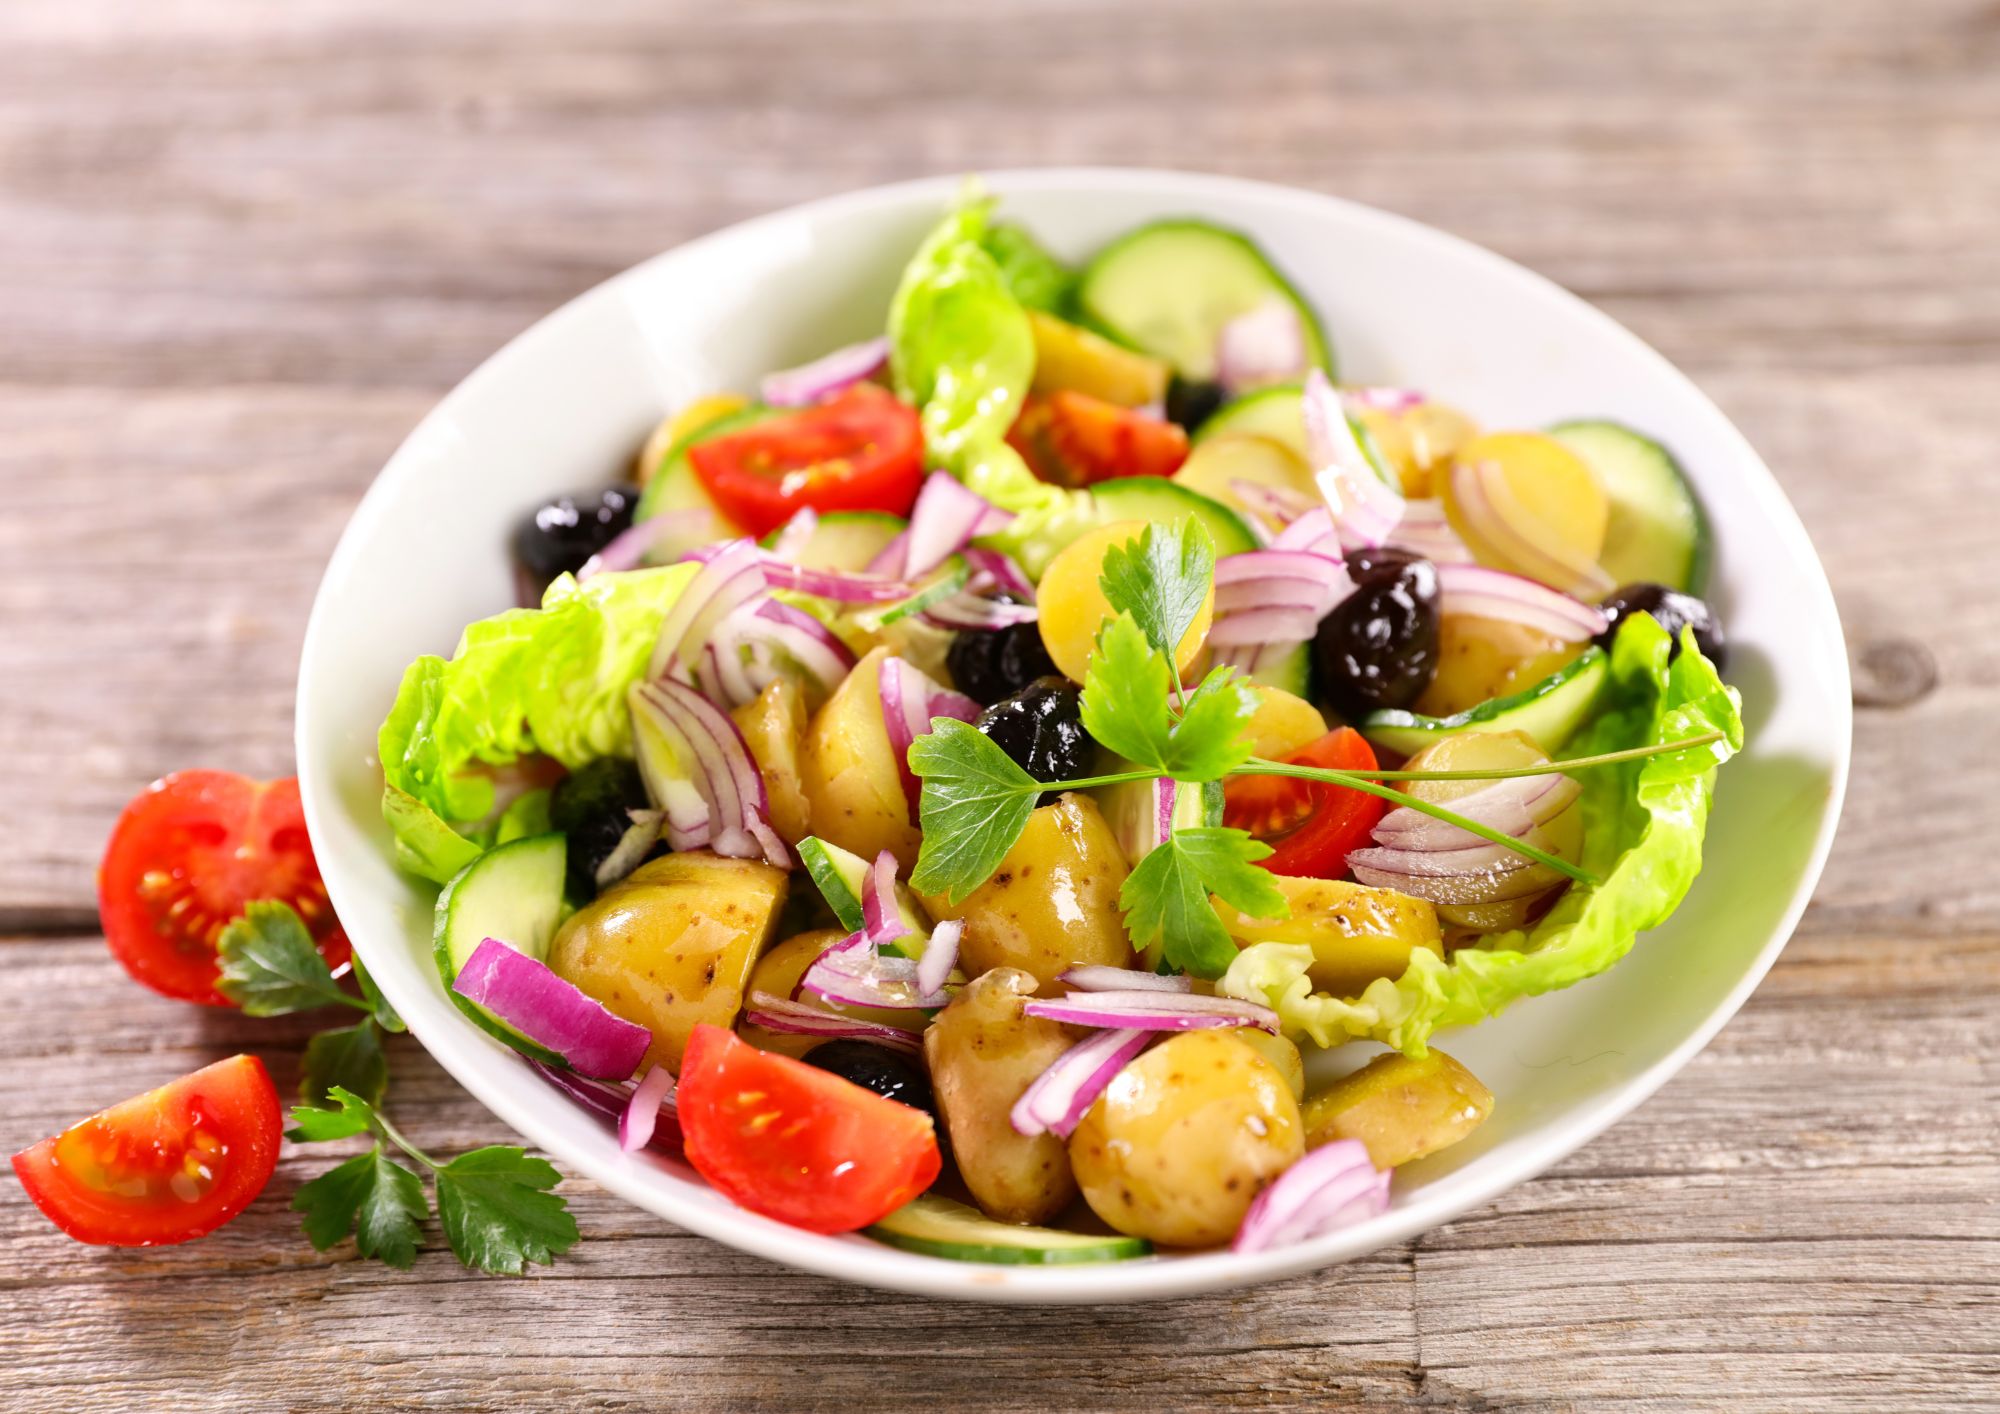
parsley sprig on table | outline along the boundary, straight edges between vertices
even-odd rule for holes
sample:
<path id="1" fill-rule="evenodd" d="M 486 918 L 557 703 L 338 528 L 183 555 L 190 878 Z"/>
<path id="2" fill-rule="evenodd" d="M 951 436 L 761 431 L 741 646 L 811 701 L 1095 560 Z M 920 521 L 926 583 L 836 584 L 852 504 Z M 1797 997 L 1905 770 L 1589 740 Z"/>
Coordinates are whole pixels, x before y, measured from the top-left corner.
<path id="1" fill-rule="evenodd" d="M 365 1013 L 353 1026 L 327 1030 L 313 1037 L 306 1047 L 300 1091 L 307 1103 L 293 1108 L 289 1139 L 315 1143 L 373 1135 L 374 1146 L 300 1187 L 292 1202 L 315 1249 L 324 1250 L 352 1233 L 360 1254 L 406 1270 L 415 1261 L 422 1224 L 432 1211 L 419 1174 L 393 1156 L 396 1149 L 430 1171 L 440 1224 L 449 1247 L 466 1267 L 493 1273 L 519 1274 L 527 1262 L 547 1263 L 578 1241 L 578 1230 L 564 1199 L 550 1191 L 561 1178 L 553 1166 L 513 1145 L 486 1146 L 441 1163 L 410 1143 L 381 1111 L 390 1075 L 380 1033 L 406 1029 L 356 957 L 352 965 L 360 996 L 342 988 L 295 911 L 282 901 L 252 902 L 219 938 L 221 975 L 217 988 L 251 1016 L 272 1016 L 341 1005 Z"/>
<path id="2" fill-rule="evenodd" d="M 1380 783 L 1385 779 L 1493 779 L 1558 772 L 1706 745 L 1707 739 L 1519 769 L 1469 772 L 1382 771 L 1364 774 L 1270 761 L 1253 756 L 1244 730 L 1259 701 L 1249 683 L 1229 667 L 1217 667 L 1189 693 L 1180 680 L 1174 650 L 1198 616 L 1212 584 L 1215 553 L 1201 524 L 1190 519 L 1175 525 L 1150 525 L 1137 539 L 1108 549 L 1099 581 L 1113 615 L 1100 630 L 1080 701 L 1083 726 L 1100 745 L 1132 762 L 1135 769 L 1068 782 L 1037 781 L 989 738 L 967 723 L 941 719 L 909 748 L 910 766 L 923 781 L 919 815 L 924 838 L 911 886 L 959 902 L 988 879 L 1020 836 L 1042 792 L 1165 778 L 1193 785 L 1244 774 L 1282 775 L 1342 786 L 1417 810 L 1519 853 L 1575 881 L 1594 885 L 1595 877 L 1562 858 L 1449 809 Z M 1269 874 L 1255 866 L 1272 851 L 1240 829 L 1205 826 L 1178 830 L 1138 862 L 1120 892 L 1128 930 L 1139 949 L 1157 946 L 1169 965 L 1196 976 L 1218 977 L 1237 952 L 1209 902 L 1213 895 L 1253 917 L 1283 918 L 1289 907 Z"/>

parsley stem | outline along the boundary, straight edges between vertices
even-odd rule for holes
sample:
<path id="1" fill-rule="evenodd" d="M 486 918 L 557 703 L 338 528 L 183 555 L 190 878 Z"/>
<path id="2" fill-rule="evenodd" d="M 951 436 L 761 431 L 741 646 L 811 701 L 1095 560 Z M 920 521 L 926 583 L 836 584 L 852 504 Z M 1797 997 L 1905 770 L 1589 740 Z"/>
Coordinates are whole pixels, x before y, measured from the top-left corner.
<path id="1" fill-rule="evenodd" d="M 440 1164 L 413 1144 L 401 1134 L 380 1109 L 376 1107 L 373 1111 L 373 1119 L 385 1136 L 406 1153 L 429 1168 L 435 1171 L 441 1168 Z"/>
<path id="2" fill-rule="evenodd" d="M 1568 772 L 1573 770 L 1642 759 L 1708 746 L 1725 738 L 1726 732 L 1716 730 L 1683 740 L 1654 744 L 1568 760 L 1556 760 L 1524 767 L 1446 771 L 1372 771 L 1359 773 L 1373 780 L 1440 781 L 1473 780 L 1498 780 Z"/>
<path id="3" fill-rule="evenodd" d="M 1080 790 L 1140 781 L 1147 781 L 1164 777 L 1167 773 L 1151 769 L 1137 769 L 1127 772 L 1078 779 L 1036 783 L 1036 792 Z"/>

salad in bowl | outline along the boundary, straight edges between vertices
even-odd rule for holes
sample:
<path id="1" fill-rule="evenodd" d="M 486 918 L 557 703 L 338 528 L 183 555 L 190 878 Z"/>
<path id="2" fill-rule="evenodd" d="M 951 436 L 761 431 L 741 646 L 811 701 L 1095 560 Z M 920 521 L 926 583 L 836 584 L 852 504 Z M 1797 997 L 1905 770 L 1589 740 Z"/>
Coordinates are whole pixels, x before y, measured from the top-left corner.
<path id="1" fill-rule="evenodd" d="M 877 337 L 672 406 L 632 463 L 522 514 L 506 546 L 523 605 L 468 625 L 454 653 L 412 662 L 378 734 L 382 803 L 400 870 L 436 886 L 434 962 L 456 1006 L 635 1150 L 666 1150 L 742 1208 L 815 1233 L 850 1233 L 932 1257 L 982 1263 L 1108 1263 L 1211 1248 L 1264 1252 L 1321 1237 L 1383 1211 L 1399 1168 L 1451 1149 L 1506 1103 L 1432 1039 L 1607 970 L 1674 911 L 1696 879 L 1719 770 L 1745 742 L 1720 619 L 1704 598 L 1709 546 L 1703 508 L 1667 447 L 1586 407 L 1553 426 L 1480 426 L 1446 389 L 1343 383 L 1333 335 L 1284 270 L 1245 233 L 1192 217 L 1149 221 L 1069 264 L 976 193 L 949 210 L 908 259 Z M 1331 1081 L 1309 1058 L 1346 1046 L 1368 1058 Z"/>

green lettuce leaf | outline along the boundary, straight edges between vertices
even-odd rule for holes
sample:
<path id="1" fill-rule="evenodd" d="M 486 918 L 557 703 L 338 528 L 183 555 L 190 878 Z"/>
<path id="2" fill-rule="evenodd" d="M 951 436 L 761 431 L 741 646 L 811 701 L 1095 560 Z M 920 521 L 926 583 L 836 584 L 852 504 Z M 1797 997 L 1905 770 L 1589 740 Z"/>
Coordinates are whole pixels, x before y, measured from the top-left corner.
<path id="1" fill-rule="evenodd" d="M 450 660 L 426 655 L 407 669 L 396 700 L 378 735 L 378 752 L 385 776 L 384 815 L 396 835 L 398 862 L 407 870 L 443 882 L 481 852 L 464 830 L 487 820 L 496 806 L 493 782 L 476 767 L 505 765 L 538 751 L 573 769 L 601 756 L 632 754 L 626 688 L 644 672 L 666 613 L 699 568 L 690 563 L 596 576 L 583 585 L 566 575 L 551 584 L 539 609 L 509 611 L 469 625 Z"/>
<path id="2" fill-rule="evenodd" d="M 1068 306 L 1074 281 L 1073 273 L 1061 263 L 1026 229 L 1010 221 L 990 225 L 981 243 L 998 268 L 1008 290 L 1023 307 L 1061 316 Z"/>
<path id="3" fill-rule="evenodd" d="M 1445 959 L 1420 949 L 1400 978 L 1376 980 L 1354 999 L 1313 992 L 1306 974 L 1313 955 L 1304 945 L 1261 943 L 1242 950 L 1217 987 L 1226 994 L 1266 1002 L 1278 1011 L 1287 1034 L 1329 1046 L 1364 1037 L 1421 1057 L 1434 1029 L 1478 1022 L 1523 997 L 1559 990 L 1608 969 L 1631 949 L 1639 933 L 1661 925 L 1676 908 L 1699 873 L 1704 832 L 1718 769 L 1744 742 L 1738 694 L 1725 685 L 1685 633 L 1681 652 L 1669 667 L 1670 638 L 1648 615 L 1634 615 L 1622 628 L 1612 647 L 1609 685 L 1599 717 L 1568 748 L 1575 757 L 1676 741 L 1722 730 L 1727 739 L 1709 746 L 1583 772 L 1585 824 L 1583 865 L 1603 881 L 1594 887 L 1573 887 L 1533 930 L 1498 933 Z"/>

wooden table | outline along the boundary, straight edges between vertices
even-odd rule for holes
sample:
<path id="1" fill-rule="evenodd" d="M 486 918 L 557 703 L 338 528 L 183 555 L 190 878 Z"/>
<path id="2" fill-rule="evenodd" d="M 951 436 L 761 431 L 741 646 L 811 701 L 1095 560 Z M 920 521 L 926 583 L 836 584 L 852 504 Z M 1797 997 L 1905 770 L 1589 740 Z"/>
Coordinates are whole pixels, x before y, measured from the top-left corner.
<path id="1" fill-rule="evenodd" d="M 1855 784 L 1832 867 L 1795 941 L 1743 1014 L 1656 1100 L 1557 1169 L 1447 1227 L 1358 1263 L 1270 1289 L 1144 1308 L 999 1312 L 884 1296 L 798 1275 L 687 1236 L 577 1180 L 565 1184 L 586 1241 L 532 1280 L 469 1279 L 442 1253 L 405 1275 L 303 1242 L 286 1200 L 325 1160 L 291 1154 L 264 1200 L 211 1240 L 150 1253 L 75 1247 L 0 1180 L 0 1409 L 18 1410 L 503 1408 L 1134 1408 L 1309 1405 L 1426 1408 L 1992 1409 L 2000 1406 L 2000 901 L 2000 615 L 1995 423 L 2000 411 L 2000 11 L 1988 0 L 1543 0 L 1539 4 L 1146 0 L 695 3 L 690 0 L 179 0 L 5 0 L 0 5 L 0 907 L 0 1149 L 13 1150 L 108 1101 L 240 1048 L 256 1049 L 288 1085 L 310 1021 L 254 1022 L 168 1003 L 126 981 L 96 937 L 91 870 L 116 809 L 146 779 L 195 764 L 288 774 L 294 661 L 319 568 L 367 481 L 428 405 L 499 343 L 558 303 L 647 254 L 746 215 L 881 180 L 979 166 L 1106 161 L 1228 171 L 1334 191 L 1432 222 L 1522 260 L 1605 307 L 1693 374 L 1760 446 L 1804 516 L 1832 575 L 1856 657 Z M 394 1052 L 398 1114 L 438 1150 L 505 1139 L 499 1126 L 407 1041 Z"/>

